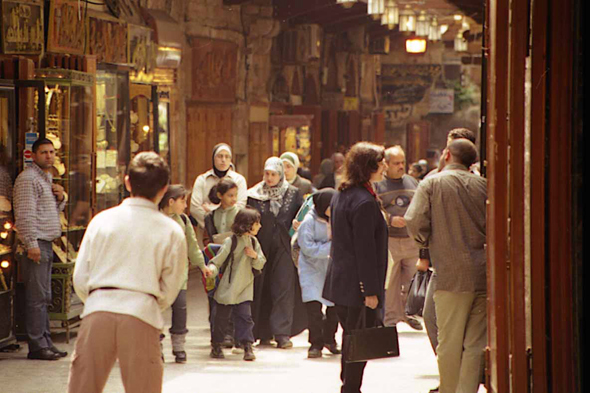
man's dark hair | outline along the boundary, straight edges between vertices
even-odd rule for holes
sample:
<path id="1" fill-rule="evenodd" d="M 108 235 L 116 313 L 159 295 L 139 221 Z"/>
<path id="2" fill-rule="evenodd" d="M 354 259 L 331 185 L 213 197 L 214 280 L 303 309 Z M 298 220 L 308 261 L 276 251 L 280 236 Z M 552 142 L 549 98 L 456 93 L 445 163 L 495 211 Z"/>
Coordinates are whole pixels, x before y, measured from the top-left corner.
<path id="1" fill-rule="evenodd" d="M 453 140 L 447 148 L 450 153 L 453 157 L 455 162 L 457 162 L 469 168 L 477 161 L 477 155 L 478 155 L 476 146 L 470 141 L 464 138 Z"/>
<path id="2" fill-rule="evenodd" d="M 476 141 L 476 137 L 474 133 L 470 130 L 466 128 L 456 128 L 451 130 L 448 134 L 448 138 L 452 140 L 462 139 L 466 139 L 470 141 L 475 144 Z"/>
<path id="3" fill-rule="evenodd" d="M 32 152 L 35 153 L 36 153 L 41 146 L 44 145 L 50 144 L 50 145 L 54 146 L 52 141 L 46 138 L 39 138 L 33 143 L 32 148 Z"/>
<path id="4" fill-rule="evenodd" d="M 135 156 L 129 165 L 127 173 L 132 190 L 131 193 L 133 196 L 142 197 L 152 200 L 157 194 L 163 188 L 168 184 L 170 176 L 169 168 L 164 159 L 154 152 L 141 152 Z"/>
<path id="5" fill-rule="evenodd" d="M 249 233 L 255 223 L 260 222 L 261 216 L 259 212 L 255 209 L 249 206 L 241 209 L 236 215 L 231 229 L 234 234 L 240 236 Z"/>
<path id="6" fill-rule="evenodd" d="M 180 198 L 184 198 L 189 193 L 184 186 L 180 184 L 169 185 L 168 190 L 167 190 L 159 204 L 159 209 L 161 210 L 168 206 L 171 199 L 175 201 Z"/>

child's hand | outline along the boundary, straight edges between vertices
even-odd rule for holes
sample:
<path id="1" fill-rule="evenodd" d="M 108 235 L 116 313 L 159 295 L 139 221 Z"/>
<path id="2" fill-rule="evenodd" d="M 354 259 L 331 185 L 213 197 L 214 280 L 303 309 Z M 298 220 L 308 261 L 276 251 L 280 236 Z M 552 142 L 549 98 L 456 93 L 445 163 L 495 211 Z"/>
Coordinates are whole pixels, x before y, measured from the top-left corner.
<path id="1" fill-rule="evenodd" d="M 258 258 L 258 255 L 255 250 L 250 247 L 245 247 L 244 251 L 247 256 L 252 258 L 254 259 Z"/>
<path id="2" fill-rule="evenodd" d="M 203 273 L 205 278 L 208 278 L 212 276 L 213 274 L 211 270 L 207 267 L 204 267 Z"/>

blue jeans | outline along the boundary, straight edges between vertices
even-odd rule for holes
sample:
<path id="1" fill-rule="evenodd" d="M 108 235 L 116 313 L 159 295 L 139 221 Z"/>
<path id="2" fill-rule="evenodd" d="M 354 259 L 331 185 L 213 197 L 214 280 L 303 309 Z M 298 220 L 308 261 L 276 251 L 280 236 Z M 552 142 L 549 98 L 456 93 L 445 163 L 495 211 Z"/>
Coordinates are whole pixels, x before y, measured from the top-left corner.
<path id="1" fill-rule="evenodd" d="M 172 325 L 169 330 L 170 334 L 182 335 L 188 333 L 187 324 L 187 307 L 186 294 L 187 290 L 182 289 L 179 293 L 176 299 L 172 305 Z"/>
<path id="2" fill-rule="evenodd" d="M 251 311 L 251 301 L 247 301 L 236 305 L 225 305 L 216 303 L 215 308 L 216 308 L 212 340 L 213 344 L 219 344 L 223 342 L 225 337 L 230 319 L 233 316 L 235 331 L 235 337 L 238 343 L 253 343 L 254 341 L 253 330 L 254 324 Z"/>
<path id="3" fill-rule="evenodd" d="M 51 273 L 53 258 L 52 242 L 42 240 L 38 240 L 39 247 L 41 251 L 41 259 L 39 263 L 34 262 L 25 255 L 20 260 L 24 281 L 25 291 L 25 304 L 26 308 L 25 315 L 26 320 L 25 324 L 28 338 L 29 352 L 35 352 L 45 348 L 50 348 L 53 344 L 50 334 L 49 318 L 48 307 L 51 303 Z"/>

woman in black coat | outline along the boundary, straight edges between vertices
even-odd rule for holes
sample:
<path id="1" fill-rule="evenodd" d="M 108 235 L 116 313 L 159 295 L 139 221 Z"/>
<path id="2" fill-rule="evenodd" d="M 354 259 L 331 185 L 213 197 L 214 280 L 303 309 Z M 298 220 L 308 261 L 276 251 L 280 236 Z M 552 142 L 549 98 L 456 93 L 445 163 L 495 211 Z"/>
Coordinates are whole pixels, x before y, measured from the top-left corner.
<path id="1" fill-rule="evenodd" d="M 355 328 L 361 312 L 366 312 L 367 327 L 374 326 L 380 308 L 384 305 L 384 291 L 387 266 L 388 239 L 387 226 L 373 184 L 383 180 L 383 174 L 387 167 L 384 158 L 384 147 L 366 142 L 361 142 L 354 145 L 346 156 L 344 180 L 340 187 L 340 193 L 333 198 L 331 208 L 331 220 L 332 238 L 331 261 L 328 270 L 323 292 L 323 297 L 335 303 L 337 313 L 345 334 Z M 362 378 L 366 362 L 344 363 L 346 348 L 343 348 L 341 367 L 342 393 L 360 393 Z"/>
<path id="2" fill-rule="evenodd" d="M 265 162 L 264 180 L 248 190 L 248 205 L 260 211 L 262 227 L 257 236 L 267 260 L 261 275 L 255 279 L 255 291 L 252 311 L 255 324 L 254 331 L 255 338 L 260 339 L 262 344 L 268 343 L 274 335 L 278 348 L 289 348 L 293 345 L 289 338 L 300 333 L 307 328 L 307 315 L 302 300 L 297 270 L 292 259 L 289 231 L 293 220 L 302 204 L 302 200 L 298 189 L 290 185 L 285 179 L 282 160 L 277 157 L 271 157 Z"/>

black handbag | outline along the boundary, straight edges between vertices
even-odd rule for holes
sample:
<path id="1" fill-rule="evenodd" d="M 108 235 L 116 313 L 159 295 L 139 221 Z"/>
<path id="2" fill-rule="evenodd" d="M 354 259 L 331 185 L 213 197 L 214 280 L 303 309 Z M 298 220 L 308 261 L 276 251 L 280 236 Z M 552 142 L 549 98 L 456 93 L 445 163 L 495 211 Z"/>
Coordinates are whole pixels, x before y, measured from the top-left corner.
<path id="1" fill-rule="evenodd" d="M 356 329 L 351 331 L 343 337 L 343 356 L 346 363 L 361 362 L 374 359 L 394 357 L 399 356 L 399 346 L 397 330 L 395 326 L 389 327 L 385 327 L 380 319 L 376 322 L 378 326 L 369 328 L 366 327 L 366 309 L 363 307 L 356 325 Z"/>
<path id="2" fill-rule="evenodd" d="M 422 316 L 427 290 L 432 274 L 432 270 L 429 269 L 425 272 L 421 271 L 417 271 L 412 280 L 409 287 L 408 292 L 405 311 L 407 315 L 417 315 Z"/>

